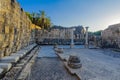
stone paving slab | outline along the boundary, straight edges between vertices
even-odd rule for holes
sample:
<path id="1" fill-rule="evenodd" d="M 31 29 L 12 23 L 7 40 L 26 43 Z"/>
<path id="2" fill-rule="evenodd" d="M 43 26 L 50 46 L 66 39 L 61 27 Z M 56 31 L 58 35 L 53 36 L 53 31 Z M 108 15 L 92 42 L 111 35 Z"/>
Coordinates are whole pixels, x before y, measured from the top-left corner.
<path id="1" fill-rule="evenodd" d="M 65 68 L 63 63 L 57 58 L 38 58 L 35 63 L 35 64 L 32 69 L 31 76 L 29 80 L 78 80 L 78 78 L 76 76 L 72 75 L 71 76 Z"/>
<path id="2" fill-rule="evenodd" d="M 71 68 L 67 65 L 67 62 L 64 62 L 65 67 L 68 69 L 71 74 L 76 74 L 77 70 L 79 70 L 80 69 L 76 69 L 76 70 Z"/>
<path id="3" fill-rule="evenodd" d="M 11 63 L 0 63 L 0 68 L 4 70 L 5 71 L 11 70 L 9 69 L 13 66 L 12 65 Z"/>
<path id="4" fill-rule="evenodd" d="M 75 69 L 68 68 L 71 72 L 77 74 L 78 77 L 82 79 L 80 80 L 120 80 L 120 60 L 119 58 L 115 58 L 110 56 L 107 56 L 102 53 L 100 52 L 102 51 L 97 51 L 89 49 L 64 49 L 64 54 L 58 54 L 60 58 L 68 60 L 69 55 L 72 54 L 78 55 L 80 57 L 82 64 L 82 68 L 78 70 L 77 68 L 77 70 Z M 66 66 L 66 63 L 65 64 Z"/>
<path id="5" fill-rule="evenodd" d="M 57 57 L 57 56 L 54 51 L 53 48 L 53 46 L 42 46 L 39 52 L 38 57 Z"/>

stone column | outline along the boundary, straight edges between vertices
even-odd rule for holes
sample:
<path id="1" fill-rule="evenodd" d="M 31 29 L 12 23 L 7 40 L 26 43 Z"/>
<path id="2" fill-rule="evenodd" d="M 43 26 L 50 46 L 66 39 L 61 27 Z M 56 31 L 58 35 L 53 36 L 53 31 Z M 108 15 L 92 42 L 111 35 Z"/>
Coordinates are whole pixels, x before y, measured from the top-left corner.
<path id="1" fill-rule="evenodd" d="M 88 28 L 90 27 L 84 27 L 86 28 L 86 32 L 85 41 L 85 48 L 86 48 L 90 47 L 88 45 Z"/>
<path id="2" fill-rule="evenodd" d="M 71 31 L 71 41 L 70 48 L 73 48 L 74 46 L 74 29 L 73 28 L 69 31 Z"/>

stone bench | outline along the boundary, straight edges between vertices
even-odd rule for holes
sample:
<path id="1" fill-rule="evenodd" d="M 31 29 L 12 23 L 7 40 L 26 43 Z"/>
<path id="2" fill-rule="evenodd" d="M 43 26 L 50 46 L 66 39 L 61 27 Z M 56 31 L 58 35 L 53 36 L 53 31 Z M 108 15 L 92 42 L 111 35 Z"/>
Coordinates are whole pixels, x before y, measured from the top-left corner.
<path id="1" fill-rule="evenodd" d="M 0 59 L 0 63 L 15 63 L 21 58 L 17 56 L 7 56 L 5 57 L 4 57 Z"/>
<path id="2" fill-rule="evenodd" d="M 27 47 L 23 50 L 30 50 L 36 45 L 31 45 Z"/>
<path id="3" fill-rule="evenodd" d="M 25 55 L 23 54 L 14 53 L 10 55 L 12 56 L 19 57 L 21 58 Z"/>
<path id="4" fill-rule="evenodd" d="M 1 68 L 0 69 L 0 74 L 2 74 L 4 70 Z"/>
<path id="5" fill-rule="evenodd" d="M 10 63 L 0 63 L 0 69 L 4 69 L 3 70 L 4 71 L 9 71 L 12 66 L 12 64 Z M 2 70 L 0 70 L 1 73 L 2 71 Z"/>
<path id="6" fill-rule="evenodd" d="M 28 51 L 26 50 L 20 50 L 22 51 L 18 51 L 17 54 L 21 54 L 26 55 Z"/>

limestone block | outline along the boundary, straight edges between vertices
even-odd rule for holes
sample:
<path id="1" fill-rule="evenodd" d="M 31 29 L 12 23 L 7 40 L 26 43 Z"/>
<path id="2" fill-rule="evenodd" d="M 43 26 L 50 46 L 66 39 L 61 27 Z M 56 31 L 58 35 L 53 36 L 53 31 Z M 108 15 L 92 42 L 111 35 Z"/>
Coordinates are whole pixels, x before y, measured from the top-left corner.
<path id="1" fill-rule="evenodd" d="M 9 42 L 3 42 L 5 43 L 1 46 L 4 48 L 8 46 Z"/>
<path id="2" fill-rule="evenodd" d="M 1 68 L 0 69 L 0 74 L 2 74 L 4 70 Z"/>
<path id="3" fill-rule="evenodd" d="M 21 58 L 17 56 L 7 56 L 2 58 L 1 57 L 0 62 L 5 63 L 15 63 Z"/>
<path id="4" fill-rule="evenodd" d="M 5 56 L 9 56 L 11 52 L 10 49 L 11 48 L 6 48 L 5 51 Z"/>
<path id="5" fill-rule="evenodd" d="M 9 27 L 7 26 L 5 26 L 5 33 L 8 34 L 9 34 Z"/>
<path id="6" fill-rule="evenodd" d="M 27 51 L 25 50 L 20 50 L 22 51 L 18 51 L 17 54 L 22 54 L 26 55 L 27 53 Z"/>
<path id="7" fill-rule="evenodd" d="M 0 57 L 1 59 L 4 55 L 4 51 L 2 50 L 4 49 L 0 50 Z"/>
<path id="8" fill-rule="evenodd" d="M 0 42 L 3 42 L 5 37 L 4 34 L 0 34 Z"/>
<path id="9" fill-rule="evenodd" d="M 9 71 L 12 66 L 12 64 L 10 63 L 0 63 L 0 68 L 4 70 L 5 71 Z"/>
<path id="10" fill-rule="evenodd" d="M 16 50 L 16 48 L 15 45 L 12 49 L 12 53 L 13 51 L 15 54 Z"/>
<path id="11" fill-rule="evenodd" d="M 9 42 L 9 34 L 5 34 L 5 37 L 4 41 Z"/>
<path id="12" fill-rule="evenodd" d="M 0 27 L 1 25 L 0 32 L 0 49 L 3 51 L 1 52 L 0 56 L 4 56 L 4 52 L 5 50 L 5 56 L 11 55 L 10 54 L 11 52 L 15 52 L 21 49 L 21 47 L 24 47 L 28 45 L 30 37 L 31 30 L 29 29 L 31 28 L 30 25 L 32 24 L 28 17 L 27 17 L 25 13 L 21 8 L 20 10 L 20 6 L 13 2 L 11 4 L 11 0 L 0 0 L 0 3 L 2 3 L 1 7 L 3 8 L 1 9 L 0 10 Z M 25 50 L 25 53 L 27 53 L 27 50 Z M 2 50 L 3 49 L 4 47 L 4 50 Z"/>
<path id="13" fill-rule="evenodd" d="M 10 55 L 13 56 L 17 56 L 21 58 L 25 55 L 24 54 L 20 54 L 14 53 Z"/>

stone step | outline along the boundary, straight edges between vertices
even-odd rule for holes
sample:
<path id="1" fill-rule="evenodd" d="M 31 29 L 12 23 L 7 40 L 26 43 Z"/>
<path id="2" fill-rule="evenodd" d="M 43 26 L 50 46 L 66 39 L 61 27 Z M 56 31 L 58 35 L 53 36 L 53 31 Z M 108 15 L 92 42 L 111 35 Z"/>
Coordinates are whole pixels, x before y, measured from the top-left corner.
<path id="1" fill-rule="evenodd" d="M 3 69 L 5 71 L 9 71 L 12 66 L 12 64 L 10 63 L 0 63 L 0 69 Z M 0 70 L 1 73 L 3 71 L 1 70 Z"/>
<path id="2" fill-rule="evenodd" d="M 5 57 L 4 57 L 0 59 L 0 63 L 15 63 L 21 58 L 17 56 L 7 56 Z"/>

